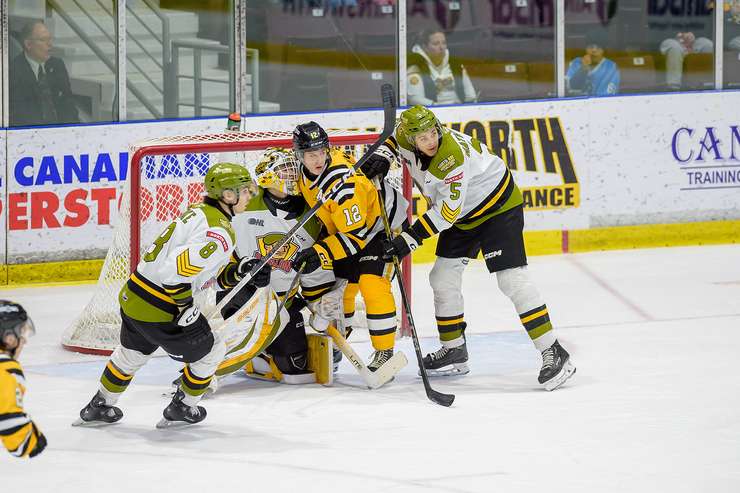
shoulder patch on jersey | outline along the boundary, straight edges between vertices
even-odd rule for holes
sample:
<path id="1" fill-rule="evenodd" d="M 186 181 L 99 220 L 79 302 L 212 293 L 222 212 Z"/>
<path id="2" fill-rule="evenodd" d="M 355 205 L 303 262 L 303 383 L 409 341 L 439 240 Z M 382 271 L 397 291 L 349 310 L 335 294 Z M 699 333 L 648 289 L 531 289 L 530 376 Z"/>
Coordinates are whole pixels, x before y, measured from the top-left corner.
<path id="1" fill-rule="evenodd" d="M 457 167 L 462 166 L 464 162 L 463 152 L 460 145 L 456 139 L 452 135 L 450 130 L 443 135 L 442 142 L 437 153 L 433 158 L 428 170 L 433 175 L 440 180 L 444 179 L 449 172 Z"/>
<path id="2" fill-rule="evenodd" d="M 465 173 L 461 172 L 458 174 L 445 178 L 444 183 L 448 184 L 462 180 L 464 174 Z"/>
<path id="3" fill-rule="evenodd" d="M 223 248 L 224 252 L 228 251 L 228 243 L 226 239 L 221 235 L 216 232 L 208 230 L 206 234 L 207 237 L 212 238 L 219 242 Z"/>

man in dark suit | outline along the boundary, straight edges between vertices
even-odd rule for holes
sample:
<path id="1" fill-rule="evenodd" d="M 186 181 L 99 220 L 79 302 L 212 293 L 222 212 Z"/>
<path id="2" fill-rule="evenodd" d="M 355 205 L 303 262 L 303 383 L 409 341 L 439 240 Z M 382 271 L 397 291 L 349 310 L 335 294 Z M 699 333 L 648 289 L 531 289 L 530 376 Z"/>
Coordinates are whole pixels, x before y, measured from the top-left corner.
<path id="1" fill-rule="evenodd" d="M 79 123 L 79 115 L 72 95 L 68 73 L 65 64 L 61 59 L 49 56 L 52 45 L 51 34 L 42 21 L 32 21 L 21 30 L 20 36 L 24 51 L 13 59 L 9 68 L 10 90 L 10 125 L 15 126 L 72 123 Z"/>

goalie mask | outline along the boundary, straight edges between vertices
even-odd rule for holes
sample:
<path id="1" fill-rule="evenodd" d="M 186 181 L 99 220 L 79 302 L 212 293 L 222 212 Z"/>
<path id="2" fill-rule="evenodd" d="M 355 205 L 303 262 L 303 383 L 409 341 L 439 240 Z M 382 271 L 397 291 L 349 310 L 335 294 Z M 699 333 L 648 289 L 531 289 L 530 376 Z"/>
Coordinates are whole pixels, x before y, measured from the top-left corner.
<path id="1" fill-rule="evenodd" d="M 295 196 L 300 195 L 299 185 L 298 181 L 300 172 L 298 163 L 293 152 L 289 150 L 280 148 L 268 148 L 255 169 L 255 175 L 257 183 L 261 188 L 270 188 L 286 194 Z"/>
<path id="2" fill-rule="evenodd" d="M 21 305 L 7 300 L 0 300 L 0 349 L 9 352 L 15 357 L 19 349 L 27 339 L 35 334 L 35 329 L 34 325 Z M 15 336 L 15 341 L 12 347 L 9 344 L 8 336 Z"/>

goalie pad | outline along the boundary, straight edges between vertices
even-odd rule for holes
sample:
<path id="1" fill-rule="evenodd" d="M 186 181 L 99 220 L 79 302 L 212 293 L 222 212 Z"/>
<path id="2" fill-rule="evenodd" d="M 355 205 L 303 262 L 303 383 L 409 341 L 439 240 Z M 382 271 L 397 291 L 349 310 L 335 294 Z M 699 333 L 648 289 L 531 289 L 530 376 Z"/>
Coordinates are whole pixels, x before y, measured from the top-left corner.
<path id="1" fill-rule="evenodd" d="M 333 288 L 322 296 L 318 300 L 310 302 L 308 305 L 311 315 L 309 319 L 309 325 L 315 330 L 319 332 L 325 332 L 334 321 L 339 321 L 343 320 L 344 314 L 343 298 L 344 292 L 348 282 L 346 279 L 337 279 Z"/>
<path id="2" fill-rule="evenodd" d="M 221 336 L 226 345 L 226 356 L 216 370 L 216 375 L 220 377 L 237 371 L 258 354 L 262 353 L 287 325 L 290 316 L 285 307 L 278 313 L 280 301 L 274 290 L 269 285 L 258 289 L 249 301 L 242 306 L 216 329 Z"/>
<path id="3" fill-rule="evenodd" d="M 247 362 L 244 368 L 246 375 L 251 378 L 288 384 L 299 384 L 316 383 L 316 378 L 314 372 L 309 371 L 305 371 L 298 373 L 283 373 L 278 366 L 272 356 L 265 354 L 261 354 Z"/>
<path id="4" fill-rule="evenodd" d="M 333 385 L 333 343 L 332 338 L 326 335 L 313 333 L 307 334 L 308 344 L 309 369 L 315 373 L 316 383 L 328 386 Z"/>

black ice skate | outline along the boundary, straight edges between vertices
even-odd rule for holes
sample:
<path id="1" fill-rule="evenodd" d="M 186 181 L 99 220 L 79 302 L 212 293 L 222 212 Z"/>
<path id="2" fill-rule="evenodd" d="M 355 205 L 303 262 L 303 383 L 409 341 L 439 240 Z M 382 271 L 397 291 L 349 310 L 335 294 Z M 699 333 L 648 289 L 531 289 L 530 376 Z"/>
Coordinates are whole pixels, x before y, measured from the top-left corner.
<path id="1" fill-rule="evenodd" d="M 80 411 L 80 418 L 71 424 L 74 426 L 98 426 L 112 424 L 118 422 L 123 416 L 121 409 L 115 406 L 109 406 L 105 404 L 105 399 L 99 390 L 88 404 Z"/>
<path id="2" fill-rule="evenodd" d="M 394 354 L 393 348 L 385 350 L 376 350 L 373 355 L 371 362 L 367 365 L 368 371 L 375 372 L 379 368 L 385 363 L 392 358 Z"/>
<path id="3" fill-rule="evenodd" d="M 544 385 L 545 389 L 549 391 L 555 390 L 571 377 L 576 371 L 575 367 L 570 361 L 568 352 L 556 340 L 553 345 L 542 352 L 543 362 L 541 370 L 538 379 L 539 383 Z"/>
<path id="4" fill-rule="evenodd" d="M 440 349 L 435 352 L 427 354 L 423 360 L 424 367 L 427 371 L 428 376 L 446 376 L 463 375 L 469 373 L 469 368 L 467 364 L 468 356 L 465 340 L 463 343 L 459 346 L 451 348 L 443 345 Z"/>
<path id="5" fill-rule="evenodd" d="M 163 419 L 158 422 L 156 427 L 161 429 L 168 428 L 175 426 L 195 424 L 204 420 L 207 414 L 206 409 L 201 406 L 189 406 L 181 401 L 186 394 L 179 388 L 173 397 L 171 403 L 163 410 Z"/>

